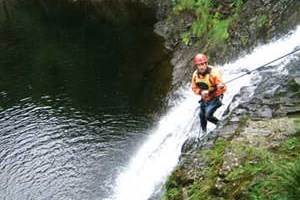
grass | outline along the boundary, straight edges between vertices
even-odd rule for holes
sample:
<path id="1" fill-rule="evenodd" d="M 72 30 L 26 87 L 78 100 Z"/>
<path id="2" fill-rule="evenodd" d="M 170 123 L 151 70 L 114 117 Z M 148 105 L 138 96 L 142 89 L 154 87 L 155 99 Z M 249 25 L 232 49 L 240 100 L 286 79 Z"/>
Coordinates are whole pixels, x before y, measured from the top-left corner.
<path id="1" fill-rule="evenodd" d="M 281 140 L 280 146 L 270 148 L 253 146 L 246 143 L 222 139 L 217 139 L 214 146 L 210 149 L 202 149 L 198 152 L 207 164 L 207 165 L 197 172 L 196 178 L 194 177 L 193 181 L 187 181 L 188 172 L 185 170 L 176 170 L 170 177 L 166 185 L 167 191 L 163 200 L 179 200 L 183 199 L 198 200 L 206 200 L 222 198 L 220 199 L 240 199 L 263 200 L 296 200 L 300 199 L 300 130 L 300 117 L 297 116 L 292 119 L 294 122 L 294 129 L 287 138 Z M 220 175 L 220 169 L 225 168 L 224 163 L 228 163 L 238 157 L 238 166 L 232 165 L 226 175 Z M 248 117 L 243 116 L 241 120 L 241 125 L 240 129 L 248 124 Z M 218 186 L 221 177 L 221 187 Z"/>
<path id="2" fill-rule="evenodd" d="M 228 141 L 227 141 L 223 139 L 217 139 L 214 146 L 212 149 L 205 149 L 200 152 L 200 153 L 204 159 L 209 165 L 208 167 L 203 170 L 200 174 L 205 177 L 201 180 L 196 180 L 188 189 L 189 199 L 194 200 L 208 200 L 212 199 L 216 196 L 217 190 L 215 186 L 216 178 L 217 180 L 218 171 L 221 166 L 223 161 L 223 157 L 225 150 L 226 146 L 228 145 Z"/>
<path id="3" fill-rule="evenodd" d="M 299 117 L 294 120 L 294 125 L 295 131 L 293 135 L 285 140 L 283 144 L 272 154 L 277 156 L 275 160 L 274 158 L 272 163 L 264 167 L 269 169 L 269 173 L 267 173 L 265 178 L 259 181 L 252 185 L 249 189 L 249 198 L 254 200 L 258 199 L 279 200 L 296 200 L 300 199 L 300 145 L 299 122 Z"/>
<path id="4" fill-rule="evenodd" d="M 200 154 L 205 158 L 203 159 L 211 165 L 199 172 L 198 176 L 204 176 L 204 180 L 197 179 L 193 181 L 188 181 L 186 172 L 179 168 L 175 170 L 168 179 L 165 184 L 166 192 L 164 195 L 163 200 L 178 200 L 183 199 L 183 188 L 186 188 L 186 194 L 190 200 L 207 200 L 211 199 L 211 197 L 215 190 L 214 184 L 218 171 L 222 163 L 222 157 L 224 153 L 227 142 L 226 140 L 221 140 L 217 140 L 213 149 L 214 150 L 201 150 Z"/>
<path id="5" fill-rule="evenodd" d="M 165 187 L 167 191 L 164 196 L 163 199 L 164 200 L 179 200 L 183 198 L 182 189 L 186 184 L 187 180 L 184 169 L 178 168 L 171 174 L 171 175 L 168 179 L 166 183 L 165 182 Z"/>
<path id="6" fill-rule="evenodd" d="M 249 195 L 249 199 L 271 199 L 294 200 L 298 200 L 300 196 L 300 157 L 290 162 L 285 159 L 286 163 L 280 162 L 282 163 L 275 163 L 277 166 L 273 170 L 273 171 L 270 175 L 265 177 L 265 180 L 261 180 L 252 186 L 249 190 L 250 191 Z"/>

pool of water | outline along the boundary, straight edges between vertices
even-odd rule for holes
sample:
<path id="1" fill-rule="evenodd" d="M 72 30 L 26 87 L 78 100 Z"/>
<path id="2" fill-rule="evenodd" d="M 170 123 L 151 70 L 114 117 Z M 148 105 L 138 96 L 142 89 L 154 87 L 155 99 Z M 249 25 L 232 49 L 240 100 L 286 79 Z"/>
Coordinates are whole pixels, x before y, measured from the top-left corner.
<path id="1" fill-rule="evenodd" d="M 152 31 L 155 20 L 154 11 L 137 3 L 120 3 L 116 1 L 105 1 L 99 5 L 78 1 L 73 2 L 54 0 L 49 1 L 29 0 L 27 1 L 1 1 L 0 6 L 0 148 L 0 196 L 10 199 L 101 199 L 111 195 L 113 181 L 120 168 L 127 163 L 138 142 L 147 136 L 147 131 L 164 105 L 164 101 L 171 83 L 172 68 L 169 62 L 169 56 L 163 46 L 163 41 Z"/>

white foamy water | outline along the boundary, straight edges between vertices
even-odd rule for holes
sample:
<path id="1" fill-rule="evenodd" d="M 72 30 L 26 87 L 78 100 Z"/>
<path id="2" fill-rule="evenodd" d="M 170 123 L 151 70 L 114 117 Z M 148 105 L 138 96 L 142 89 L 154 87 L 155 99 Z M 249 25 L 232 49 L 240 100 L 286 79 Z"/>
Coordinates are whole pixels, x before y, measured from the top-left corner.
<path id="1" fill-rule="evenodd" d="M 197 110 L 199 98 L 194 95 L 189 86 L 185 86 L 179 91 L 181 98 L 176 101 L 176 106 L 171 109 L 161 118 L 159 122 L 151 131 L 147 139 L 137 150 L 135 155 L 133 155 L 126 168 L 119 174 L 114 187 L 114 193 L 110 199 L 119 200 L 148 200 L 156 190 L 161 187 L 164 182 L 176 165 L 181 152 L 181 148 L 186 139 L 189 137 L 197 136 L 199 132 L 199 122 Z M 294 50 L 300 43 L 300 26 L 296 30 L 278 40 L 268 44 L 257 47 L 252 53 L 233 62 L 222 66 L 216 66 L 222 68 L 224 82 L 228 81 L 244 73 L 243 69 L 253 70 L 260 66 Z M 217 110 L 216 115 L 220 117 L 232 101 L 233 97 L 238 94 L 241 88 L 245 86 L 251 86 L 255 80 L 259 78 L 255 72 L 242 77 L 235 81 L 228 83 L 228 91 L 224 96 L 223 102 L 224 104 L 221 108 Z M 280 64 L 281 67 L 293 57 L 290 56 L 271 64 Z M 212 130 L 215 125 L 209 124 L 208 129 Z"/>

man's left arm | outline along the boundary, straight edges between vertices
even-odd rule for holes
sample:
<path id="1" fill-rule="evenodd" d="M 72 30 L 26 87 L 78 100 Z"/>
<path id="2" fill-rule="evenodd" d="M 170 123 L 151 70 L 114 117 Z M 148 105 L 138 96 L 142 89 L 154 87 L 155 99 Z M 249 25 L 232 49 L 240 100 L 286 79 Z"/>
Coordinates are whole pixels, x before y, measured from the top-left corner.
<path id="1" fill-rule="evenodd" d="M 214 75 L 214 83 L 216 87 L 217 91 L 218 94 L 222 94 L 226 92 L 227 88 L 227 87 L 224 83 L 222 79 L 218 73 L 217 73 L 215 74 Z"/>

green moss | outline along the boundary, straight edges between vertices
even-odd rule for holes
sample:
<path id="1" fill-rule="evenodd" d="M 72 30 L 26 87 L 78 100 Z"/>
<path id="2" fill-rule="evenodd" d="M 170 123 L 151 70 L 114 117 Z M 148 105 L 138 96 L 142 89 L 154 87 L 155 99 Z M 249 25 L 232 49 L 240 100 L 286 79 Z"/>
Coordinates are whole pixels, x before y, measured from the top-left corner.
<path id="1" fill-rule="evenodd" d="M 201 168 L 194 177 L 193 181 L 189 181 L 187 177 L 187 172 L 183 170 L 176 170 L 170 178 L 168 182 L 167 193 L 163 200 L 182 199 L 198 200 L 223 199 L 250 199 L 257 200 L 298 199 L 300 195 L 300 135 L 296 132 L 289 137 L 280 139 L 275 141 L 280 143 L 279 147 L 266 148 L 267 146 L 260 147 L 249 144 L 245 141 L 241 140 L 233 140 L 217 139 L 213 147 L 209 149 L 201 149 L 198 153 L 207 163 L 206 167 Z M 243 116 L 240 121 L 240 130 L 248 124 L 249 120 L 247 116 Z M 293 118 L 295 130 L 299 130 L 299 125 L 300 119 L 298 116 Z M 224 174 L 221 169 L 227 169 L 226 165 L 230 166 L 230 170 Z M 237 165 L 232 161 L 237 161 Z"/>
<path id="2" fill-rule="evenodd" d="M 264 167 L 264 168 L 268 170 L 256 177 L 265 177 L 253 183 L 247 192 L 249 199 L 270 199 L 274 200 L 281 199 L 293 200 L 299 199 L 300 195 L 300 137 L 297 133 L 292 136 L 286 139 L 279 148 L 275 152 L 271 153 L 270 152 L 267 154 L 271 154 L 273 158 L 269 164 L 267 162 Z M 298 127 L 298 117 L 295 121 L 295 127 Z M 265 159 L 266 161 L 269 159 Z"/>
<path id="3" fill-rule="evenodd" d="M 242 46 L 246 46 L 249 42 L 249 40 L 248 36 L 244 35 L 241 35 L 240 41 L 241 39 Z"/>
<path id="4" fill-rule="evenodd" d="M 186 171 L 180 168 L 176 169 L 168 179 L 165 185 L 166 191 L 163 198 L 165 200 L 172 200 L 183 199 L 183 188 L 187 189 L 186 190 L 186 194 L 190 200 L 205 200 L 214 199 L 211 197 L 215 196 L 216 190 L 215 186 L 214 186 L 218 171 L 218 170 L 222 163 L 222 158 L 227 144 L 227 140 L 220 139 L 215 142 L 215 145 L 212 150 L 204 149 L 199 152 L 204 158 L 207 163 L 210 165 L 199 172 L 198 177 L 204 177 L 201 179 L 197 179 L 194 181 L 189 180 L 187 177 Z"/>
<path id="5" fill-rule="evenodd" d="M 239 120 L 240 120 L 239 122 L 239 126 L 237 130 L 236 129 L 236 134 L 240 134 L 244 129 L 247 125 L 249 120 L 249 116 L 245 115 L 242 115 Z"/>
<path id="6" fill-rule="evenodd" d="M 294 133 L 296 136 L 300 136 L 300 120 L 299 113 L 297 117 L 296 115 L 296 118 L 294 120 Z"/>
<path id="7" fill-rule="evenodd" d="M 212 195 L 210 193 L 212 187 L 214 183 L 211 179 L 206 179 L 202 181 L 199 180 L 189 187 L 189 199 L 194 200 L 208 200 L 212 199 Z"/>
<path id="8" fill-rule="evenodd" d="M 225 152 L 225 149 L 229 142 L 223 139 L 219 139 L 217 140 L 216 141 L 214 146 L 213 149 L 203 150 L 200 152 L 204 159 L 213 167 L 218 167 L 222 164 L 224 152 Z"/>
<path id="9" fill-rule="evenodd" d="M 288 82 L 288 86 L 290 91 L 293 92 L 298 92 L 299 90 L 299 84 L 294 80 L 296 79 L 290 79 Z"/>
<path id="10" fill-rule="evenodd" d="M 182 193 L 182 188 L 186 186 L 188 182 L 189 181 L 186 176 L 186 172 L 185 170 L 181 168 L 177 168 L 169 177 L 166 183 L 165 184 L 166 192 L 163 198 L 165 200 L 178 200 L 182 199 L 183 194 Z"/>
<path id="11" fill-rule="evenodd" d="M 288 156 L 295 157 L 300 156 L 300 119 L 297 115 L 290 119 L 292 119 L 294 123 L 293 124 L 293 134 L 288 138 L 284 141 L 280 148 L 277 149 L 278 153 L 283 154 L 290 155 Z"/>
<path id="12" fill-rule="evenodd" d="M 175 14 L 179 14 L 181 12 L 186 10 L 193 9 L 194 4 L 195 4 L 194 0 L 180 0 L 176 1 L 173 1 L 173 6 L 174 4 L 173 11 Z"/>
<path id="13" fill-rule="evenodd" d="M 217 41 L 226 41 L 224 40 L 228 39 L 229 35 L 227 30 L 230 22 L 230 20 L 219 20 L 215 19 L 213 20 L 212 33 L 212 38 Z"/>
<path id="14" fill-rule="evenodd" d="M 258 17 L 257 24 L 258 28 L 263 28 L 266 24 L 267 20 L 267 16 L 266 15 L 262 15 Z"/>
<path id="15" fill-rule="evenodd" d="M 276 160 L 272 154 L 265 150 L 258 149 L 244 144 L 230 144 L 227 148 L 236 156 L 241 155 L 240 161 L 240 165 L 232 168 L 230 172 L 226 175 L 226 179 L 227 183 L 222 190 L 229 191 L 225 195 L 227 199 L 237 199 L 245 195 L 245 190 L 247 190 L 256 178 L 269 173 L 270 169 L 268 168 L 269 164 L 274 162 Z"/>
<path id="16" fill-rule="evenodd" d="M 173 2 L 173 12 L 175 15 L 179 15 L 184 12 L 188 12 L 192 13 L 195 17 L 195 21 L 193 21 L 191 26 L 182 36 L 182 40 L 185 44 L 189 44 L 191 38 L 198 38 L 198 42 L 205 40 L 207 40 L 207 44 L 210 46 L 216 46 L 217 44 L 225 42 L 229 38 L 228 29 L 229 25 L 231 21 L 240 8 L 243 4 L 243 0 L 236 0 L 231 3 L 230 6 L 232 9 L 232 13 L 230 17 L 226 17 L 221 14 L 221 6 L 217 4 L 215 0 L 178 0 Z"/>
<path id="17" fill-rule="evenodd" d="M 233 0 L 233 4 L 235 5 L 237 6 L 235 6 L 237 10 L 239 10 L 243 4 L 244 2 L 244 0 Z"/>
<path id="18" fill-rule="evenodd" d="M 186 46 L 187 45 L 190 43 L 191 33 L 187 32 L 188 33 L 184 33 L 182 37 L 182 40 Z"/>
<path id="19" fill-rule="evenodd" d="M 203 150 L 202 149 L 200 153 L 208 164 L 208 167 L 204 169 L 202 173 L 203 179 L 201 180 L 196 181 L 191 187 L 189 192 L 191 197 L 191 199 L 213 199 L 213 197 L 217 195 L 218 191 L 215 187 L 215 183 L 217 178 L 218 172 L 222 164 L 223 160 L 223 156 L 226 148 L 229 142 L 223 139 L 217 139 L 214 146 L 212 149 L 207 149 Z"/>
<path id="20" fill-rule="evenodd" d="M 182 195 L 181 191 L 177 188 L 172 188 L 168 190 L 168 191 L 163 198 L 163 200 L 181 200 L 183 198 Z"/>

